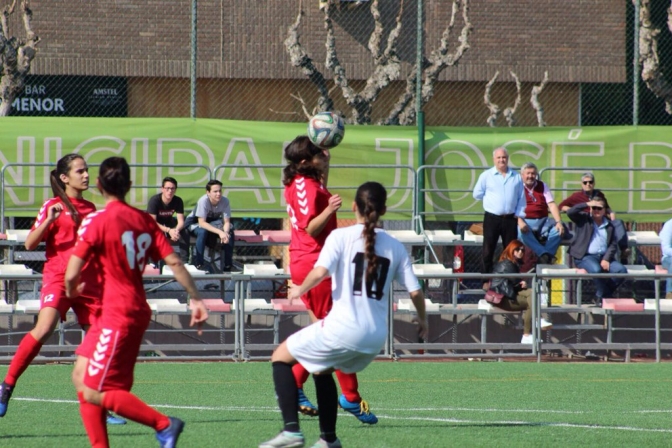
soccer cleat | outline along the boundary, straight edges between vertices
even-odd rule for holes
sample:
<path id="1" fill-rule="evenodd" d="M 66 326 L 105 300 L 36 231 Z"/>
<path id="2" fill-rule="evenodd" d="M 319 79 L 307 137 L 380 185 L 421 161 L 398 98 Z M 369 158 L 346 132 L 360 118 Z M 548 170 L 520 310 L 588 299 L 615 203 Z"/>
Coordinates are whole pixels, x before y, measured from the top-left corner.
<path id="1" fill-rule="evenodd" d="M 338 438 L 333 442 L 328 442 L 321 438 L 311 447 L 314 448 L 342 448 L 342 444 Z"/>
<path id="2" fill-rule="evenodd" d="M 299 411 L 303 414 L 309 416 L 318 416 L 318 410 L 316 406 L 312 404 L 309 400 L 305 395 L 301 387 L 298 391 L 298 401 Z"/>
<path id="3" fill-rule="evenodd" d="M 170 423 L 169 427 L 162 430 L 156 432 L 156 438 L 159 443 L 161 448 L 174 448 L 180 435 L 184 428 L 185 424 L 182 420 L 174 417 L 169 417 Z"/>
<path id="4" fill-rule="evenodd" d="M 13 387 L 8 385 L 4 381 L 0 386 L 0 417 L 4 417 L 7 411 L 9 401 L 11 397 L 13 391 Z"/>
<path id="5" fill-rule="evenodd" d="M 107 425 L 124 425 L 127 423 L 125 419 L 116 416 L 111 413 L 108 412 L 107 415 L 106 421 Z"/>
<path id="6" fill-rule="evenodd" d="M 356 417 L 363 423 L 368 424 L 376 424 L 378 421 L 377 417 L 372 413 L 370 412 L 368 404 L 364 399 L 359 403 L 354 403 L 350 402 L 346 399 L 345 395 L 341 395 L 339 399 L 339 404 L 345 411 L 349 412 Z"/>
<path id="7" fill-rule="evenodd" d="M 303 435 L 300 431 L 298 433 L 286 431 L 282 431 L 274 438 L 260 444 L 258 448 L 300 448 L 304 446 L 305 440 Z"/>

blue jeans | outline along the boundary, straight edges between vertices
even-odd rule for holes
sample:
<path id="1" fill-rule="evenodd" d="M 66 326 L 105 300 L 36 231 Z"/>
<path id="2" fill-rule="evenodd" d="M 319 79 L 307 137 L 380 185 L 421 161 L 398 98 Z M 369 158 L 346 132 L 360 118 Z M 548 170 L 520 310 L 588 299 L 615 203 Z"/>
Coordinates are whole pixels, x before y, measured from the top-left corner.
<path id="1" fill-rule="evenodd" d="M 212 247 L 218 238 L 216 234 L 210 232 L 202 227 L 198 226 L 191 233 L 196 237 L 195 248 L 195 253 L 193 257 L 192 264 L 195 266 L 201 266 L 204 262 L 204 257 L 205 249 L 209 239 Z M 222 244 L 222 262 L 221 269 L 223 270 L 232 267 L 233 263 L 234 235 L 233 228 L 231 225 L 229 232 L 229 242 L 226 244 Z M 222 228 L 223 224 L 223 220 L 217 220 L 209 223 L 215 227 Z"/>
<path id="2" fill-rule="evenodd" d="M 664 256 L 661 261 L 662 266 L 669 272 L 667 273 L 672 273 L 672 257 L 668 256 Z M 666 294 L 672 292 L 672 278 L 668 278 L 667 280 L 666 278 Z"/>
<path id="3" fill-rule="evenodd" d="M 618 287 L 626 278 L 614 278 L 610 279 L 602 278 L 594 278 L 593 281 L 596 288 L 596 297 L 601 300 L 603 298 L 610 298 Z M 577 267 L 585 270 L 589 273 L 604 273 L 600 265 L 601 257 L 602 256 L 587 254 L 582 259 L 574 258 L 574 262 Z M 613 261 L 610 262 L 609 273 L 627 273 L 627 269 L 619 262 Z"/>
<path id="4" fill-rule="evenodd" d="M 530 219 L 526 218 L 525 221 L 529 228 L 528 233 L 522 233 L 518 228 L 518 237 L 523 243 L 523 244 L 531 249 L 538 258 L 545 253 L 555 256 L 562 239 L 562 237 L 555 226 L 555 221 L 551 218 L 546 218 Z M 547 237 L 546 245 L 542 245 L 537 239 L 536 234 Z"/>

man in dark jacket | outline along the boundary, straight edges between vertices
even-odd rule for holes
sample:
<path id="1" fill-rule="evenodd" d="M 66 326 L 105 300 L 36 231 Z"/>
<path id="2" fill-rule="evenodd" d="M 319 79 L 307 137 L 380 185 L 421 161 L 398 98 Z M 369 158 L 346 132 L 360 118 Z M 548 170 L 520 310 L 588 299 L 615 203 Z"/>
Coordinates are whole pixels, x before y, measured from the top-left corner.
<path id="1" fill-rule="evenodd" d="M 575 223 L 574 238 L 568 249 L 569 254 L 573 257 L 575 265 L 579 268 L 584 269 L 589 273 L 627 273 L 627 269 L 620 263 L 616 261 L 617 251 L 617 245 L 613 223 L 605 217 L 606 209 L 606 202 L 601 198 L 597 197 L 590 201 L 576 204 L 567 211 L 569 218 Z M 623 282 L 625 278 L 593 278 L 596 289 L 596 298 L 595 302 L 599 307 L 603 298 L 612 296 L 616 288 Z M 585 211 L 586 207 L 590 207 L 590 212 Z"/>

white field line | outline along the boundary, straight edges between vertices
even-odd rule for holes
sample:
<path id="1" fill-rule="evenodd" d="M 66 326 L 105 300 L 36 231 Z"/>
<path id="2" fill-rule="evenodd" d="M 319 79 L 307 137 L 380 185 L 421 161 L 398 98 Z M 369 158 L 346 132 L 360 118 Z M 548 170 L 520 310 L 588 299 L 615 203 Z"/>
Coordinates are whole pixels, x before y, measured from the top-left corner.
<path id="1" fill-rule="evenodd" d="M 657 433 L 672 433 L 672 429 L 645 428 L 628 426 L 597 425 L 555 422 L 534 422 L 510 420 L 492 421 L 431 417 L 407 417 L 376 414 L 379 419 L 409 421 L 425 421 L 464 424 L 484 424 L 531 426 L 542 426 L 576 428 L 599 430 L 614 430 Z M 380 408 L 375 411 L 427 412 L 438 411 L 461 411 L 500 412 L 541 413 L 587 414 L 583 411 L 526 410 L 461 408 L 439 407 L 435 408 Z M 249 412 L 279 412 L 277 407 L 200 406 L 161 405 L 150 405 L 156 408 L 165 408 L 183 410 Z M 77 404 L 77 400 L 29 398 L 17 397 L 12 399 L 16 401 Z M 644 413 L 671 412 L 670 410 L 640 410 L 633 413 Z"/>

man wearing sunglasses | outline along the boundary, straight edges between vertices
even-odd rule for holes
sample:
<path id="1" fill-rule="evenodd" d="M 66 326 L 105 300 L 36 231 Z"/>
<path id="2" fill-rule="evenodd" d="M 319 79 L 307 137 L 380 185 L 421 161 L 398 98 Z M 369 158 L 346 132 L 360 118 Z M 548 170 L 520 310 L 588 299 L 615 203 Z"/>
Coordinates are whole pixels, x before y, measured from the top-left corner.
<path id="1" fill-rule="evenodd" d="M 627 273 L 627 269 L 620 262 L 616 261 L 617 251 L 617 246 L 614 227 L 611 221 L 605 217 L 606 209 L 606 201 L 600 197 L 589 201 L 576 204 L 566 212 L 575 225 L 574 238 L 571 243 L 568 250 L 569 255 L 573 257 L 574 264 L 579 268 L 584 269 L 589 273 Z M 593 278 L 596 290 L 594 303 L 600 307 L 603 298 L 610 298 L 619 285 L 623 282 L 625 278 Z M 587 207 L 590 211 L 586 212 Z"/>
<path id="2" fill-rule="evenodd" d="M 560 203 L 559 207 L 562 212 L 566 212 L 571 208 L 580 203 L 585 203 L 596 198 L 601 198 L 605 204 L 605 216 L 612 221 L 615 231 L 617 245 L 621 253 L 621 261 L 627 265 L 627 255 L 629 251 L 628 246 L 627 231 L 622 220 L 616 218 L 615 212 L 611 209 L 604 193 L 595 187 L 595 178 L 594 174 L 590 172 L 585 172 L 581 178 L 581 186 L 582 190 L 574 193 Z M 584 211 L 589 212 L 589 208 L 587 206 Z"/>
<path id="3" fill-rule="evenodd" d="M 525 245 L 532 250 L 538 259 L 539 263 L 546 264 L 552 264 L 555 260 L 555 255 L 563 237 L 564 230 L 558 206 L 554 203 L 554 198 L 547 185 L 538 179 L 538 170 L 536 165 L 530 161 L 522 165 L 520 172 L 524 186 L 526 202 L 525 218 L 518 218 L 519 238 Z M 552 217 L 549 219 L 549 210 Z"/>

